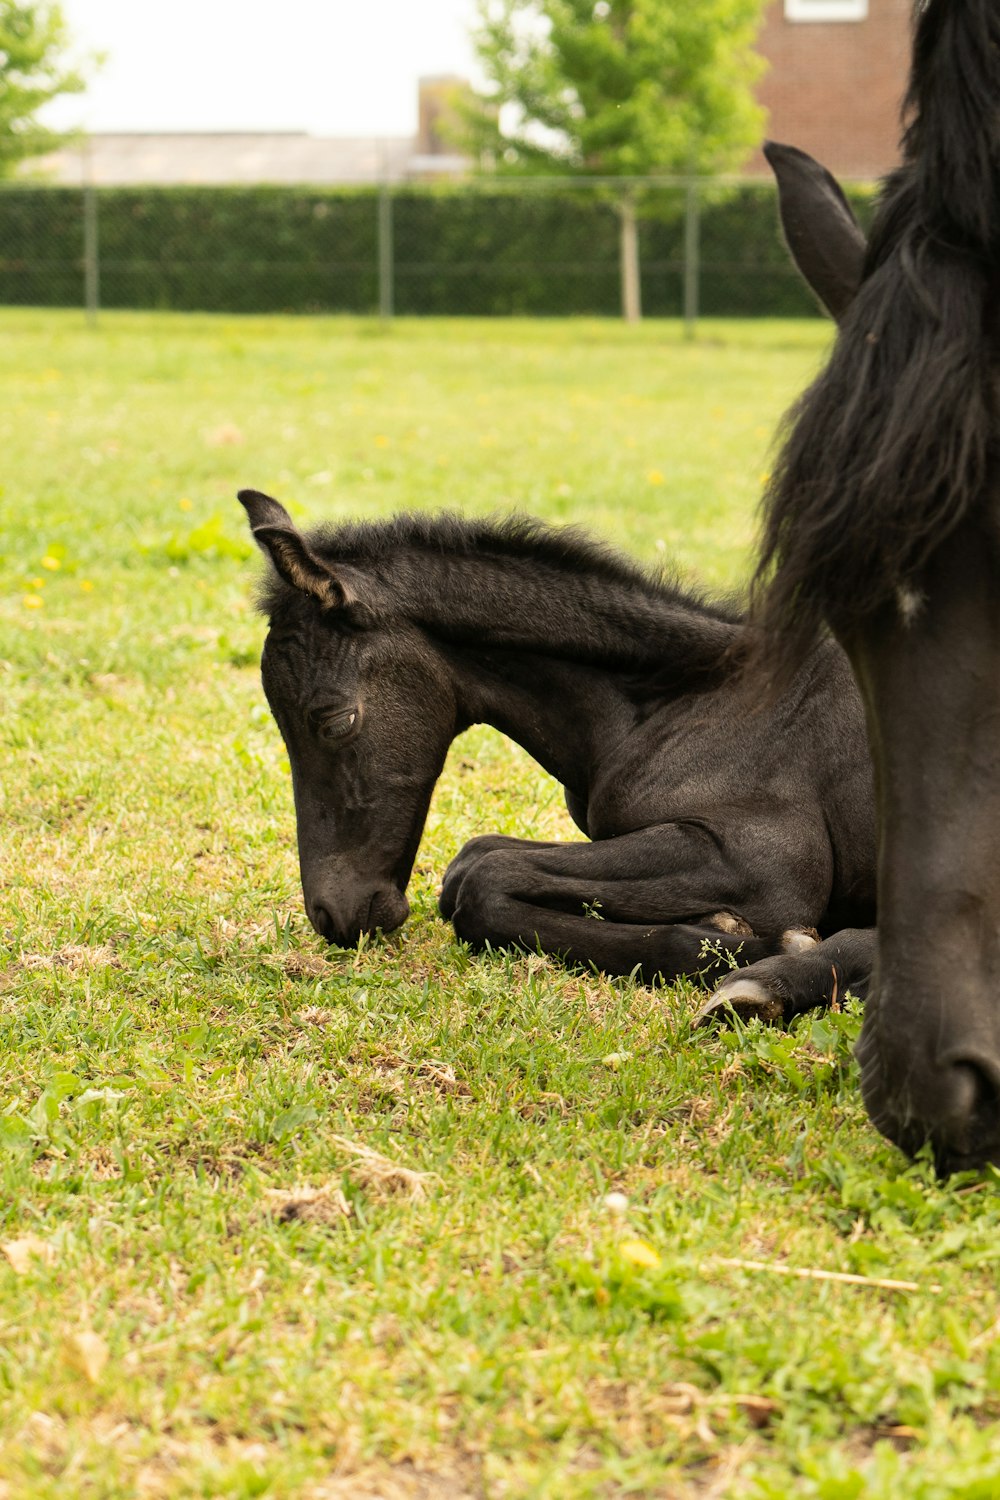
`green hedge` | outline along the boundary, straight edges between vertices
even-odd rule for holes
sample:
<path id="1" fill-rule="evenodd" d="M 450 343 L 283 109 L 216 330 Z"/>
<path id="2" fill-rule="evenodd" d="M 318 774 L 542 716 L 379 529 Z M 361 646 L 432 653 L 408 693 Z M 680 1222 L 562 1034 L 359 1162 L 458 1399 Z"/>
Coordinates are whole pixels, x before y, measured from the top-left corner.
<path id="1" fill-rule="evenodd" d="M 244 312 L 371 312 L 378 308 L 378 191 L 257 188 L 103 189 L 97 195 L 102 306 Z M 403 189 L 392 194 L 395 311 L 403 314 L 470 315 L 616 315 L 619 310 L 618 225 L 612 205 L 580 190 Z M 768 188 L 708 190 L 701 208 L 701 311 L 707 315 L 802 316 L 817 310 L 790 265 L 778 232 L 774 194 Z M 5 186 L 0 192 L 0 304 L 79 306 L 83 296 L 83 201 L 78 189 Z M 644 310 L 651 315 L 678 315 L 683 301 L 683 195 L 677 191 L 650 192 L 640 228 Z"/>

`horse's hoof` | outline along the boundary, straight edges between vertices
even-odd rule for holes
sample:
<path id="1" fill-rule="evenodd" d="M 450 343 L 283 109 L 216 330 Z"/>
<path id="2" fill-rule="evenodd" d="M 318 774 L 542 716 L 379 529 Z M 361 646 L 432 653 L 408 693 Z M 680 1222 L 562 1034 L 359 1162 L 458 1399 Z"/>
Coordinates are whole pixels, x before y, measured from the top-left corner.
<path id="1" fill-rule="evenodd" d="M 715 928 L 721 932 L 729 935 L 745 937 L 754 937 L 753 928 L 741 918 L 727 911 L 722 911 L 713 914 L 704 919 L 705 924 Z"/>
<path id="2" fill-rule="evenodd" d="M 733 1013 L 745 1022 L 754 1019 L 770 1024 L 783 1020 L 784 1011 L 782 1002 L 759 982 L 748 978 L 742 978 L 726 983 L 713 993 L 698 1012 L 695 1021 L 695 1026 L 704 1026 L 724 1021 Z"/>
<path id="3" fill-rule="evenodd" d="M 787 930 L 782 934 L 781 943 L 781 952 L 788 954 L 802 953 L 818 945 L 820 938 L 815 928 L 793 928 Z"/>

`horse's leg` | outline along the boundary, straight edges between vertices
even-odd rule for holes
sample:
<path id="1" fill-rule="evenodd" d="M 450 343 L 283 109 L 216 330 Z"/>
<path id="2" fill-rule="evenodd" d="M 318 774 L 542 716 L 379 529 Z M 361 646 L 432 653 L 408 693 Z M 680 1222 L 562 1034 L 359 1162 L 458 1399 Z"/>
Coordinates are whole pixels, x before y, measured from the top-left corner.
<path id="1" fill-rule="evenodd" d="M 466 876 L 480 859 L 498 850 L 518 850 L 536 851 L 565 848 L 564 843 L 524 840 L 502 834 L 488 834 L 474 837 L 466 842 L 449 864 L 445 872 L 439 897 L 439 909 L 443 918 L 451 920 L 458 901 L 459 890 Z"/>
<path id="2" fill-rule="evenodd" d="M 702 826 L 677 822 L 591 843 L 538 845 L 515 840 L 477 841 L 471 853 L 463 852 L 448 873 L 441 906 L 452 918 L 457 935 L 474 946 L 535 948 L 613 974 L 638 973 L 644 981 L 699 975 L 708 980 L 721 978 L 736 963 L 750 963 L 777 951 L 782 923 L 774 920 L 774 909 L 784 913 L 790 902 L 762 883 L 760 867 L 749 875 Z"/>
<path id="3" fill-rule="evenodd" d="M 768 1022 L 785 1021 L 812 1008 L 825 1008 L 849 991 L 860 1000 L 867 997 L 876 951 L 876 929 L 844 929 L 822 942 L 794 944 L 794 935 L 789 935 L 791 951 L 765 958 L 725 979 L 701 1009 L 698 1020 L 703 1024 L 724 1019 L 732 1011 L 744 1020 L 755 1018 Z"/>
<path id="4" fill-rule="evenodd" d="M 733 936 L 710 924 L 630 924 L 591 920 L 508 900 L 496 928 L 491 936 L 476 938 L 463 933 L 461 917 L 456 920 L 456 934 L 476 947 L 519 948 L 553 955 L 568 965 L 595 969 L 609 976 L 633 977 L 643 984 L 668 983 L 687 977 L 709 985 L 731 971 L 734 965 L 751 962 L 773 950 L 773 943 L 754 937 Z"/>

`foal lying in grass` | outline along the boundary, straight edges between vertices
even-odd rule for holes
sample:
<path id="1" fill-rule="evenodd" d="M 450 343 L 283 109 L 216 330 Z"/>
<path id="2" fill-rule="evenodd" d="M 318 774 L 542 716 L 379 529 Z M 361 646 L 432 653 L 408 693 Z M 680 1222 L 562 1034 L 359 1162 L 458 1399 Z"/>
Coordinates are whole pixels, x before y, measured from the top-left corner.
<path id="1" fill-rule="evenodd" d="M 520 519 L 494 523 L 416 515 L 301 534 L 281 505 L 262 494 L 242 491 L 253 534 L 274 567 L 261 599 L 270 622 L 261 665 L 265 692 L 289 751 L 305 906 L 312 925 L 328 941 L 353 946 L 362 934 L 399 927 L 409 913 L 405 893 L 433 790 L 453 738 L 474 723 L 487 722 L 515 740 L 564 786 L 569 811 L 586 840 L 542 844 L 500 836 L 474 838 L 456 857 L 445 874 L 440 910 L 470 945 L 538 949 L 615 975 L 638 974 L 644 981 L 730 977 L 719 997 L 775 1019 L 821 1003 L 848 979 L 861 991 L 852 931 L 874 921 L 874 817 L 872 783 L 860 702 L 843 654 L 829 641 L 817 646 L 781 699 L 762 708 L 736 662 L 744 623 L 739 612 L 680 590 L 578 534 Z M 732 965 L 756 964 L 752 979 L 731 977 Z"/>

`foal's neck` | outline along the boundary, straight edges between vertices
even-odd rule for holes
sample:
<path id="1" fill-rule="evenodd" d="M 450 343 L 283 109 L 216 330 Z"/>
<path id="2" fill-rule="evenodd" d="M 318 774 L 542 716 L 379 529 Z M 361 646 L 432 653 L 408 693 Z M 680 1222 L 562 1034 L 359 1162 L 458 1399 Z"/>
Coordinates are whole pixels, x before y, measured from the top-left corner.
<path id="1" fill-rule="evenodd" d="M 399 606 L 435 640 L 450 663 L 463 722 L 488 722 L 516 741 L 570 790 L 585 797 L 597 761 L 634 725 L 640 702 L 659 701 L 708 685 L 727 672 L 726 656 L 742 626 L 731 617 L 643 574 L 628 563 L 581 545 L 561 560 L 553 546 L 541 555 L 518 556 L 485 546 L 462 554 L 405 552 L 394 559 L 390 584 Z"/>
<path id="2" fill-rule="evenodd" d="M 440 649 L 450 664 L 461 724 L 487 723 L 510 738 L 579 799 L 585 801 L 597 767 L 608 748 L 626 734 L 635 721 L 635 706 L 626 684 L 605 668 L 524 651 L 466 648 L 443 645 Z"/>

